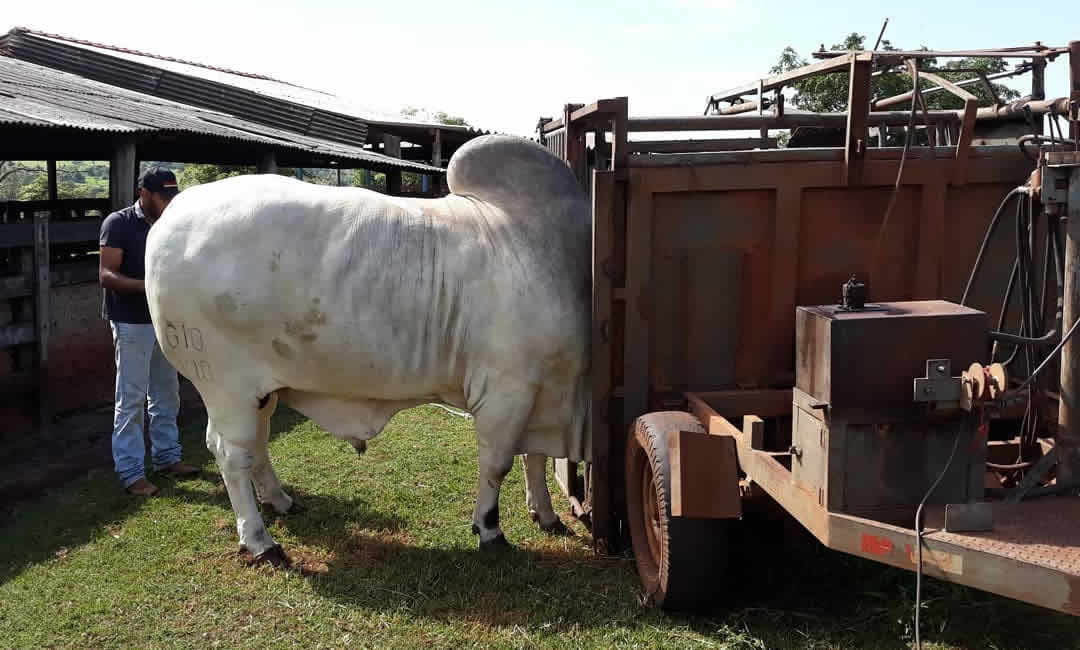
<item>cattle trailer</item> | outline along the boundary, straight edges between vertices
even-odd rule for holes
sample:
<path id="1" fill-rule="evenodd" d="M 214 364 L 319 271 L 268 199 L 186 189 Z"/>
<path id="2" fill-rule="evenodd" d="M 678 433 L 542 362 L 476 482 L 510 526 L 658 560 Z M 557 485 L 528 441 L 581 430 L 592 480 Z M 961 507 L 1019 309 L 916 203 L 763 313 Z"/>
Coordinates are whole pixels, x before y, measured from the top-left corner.
<path id="1" fill-rule="evenodd" d="M 1080 252 L 1080 41 L 1061 48 L 1037 46 L 963 52 L 820 52 L 821 62 L 710 96 L 704 117 L 630 117 L 625 96 L 564 106 L 561 116 L 539 120 L 539 141 L 568 164 L 591 197 L 593 217 L 593 456 L 585 467 L 554 460 L 556 479 L 602 553 L 632 547 L 641 581 L 655 606 L 697 607 L 723 588 L 725 537 L 752 508 L 780 508 L 828 548 L 1075 615 L 1080 614 L 1080 499 L 1077 495 L 1080 436 L 1076 406 L 1080 353 L 1069 339 L 1080 311 L 1077 256 Z M 925 56 L 1019 59 L 1016 71 L 1032 74 L 1032 94 L 1015 102 L 980 106 L 972 93 L 923 66 Z M 821 114 L 785 110 L 782 88 L 822 73 L 849 75 L 848 112 Z M 898 68 L 920 75 L 964 104 L 961 109 L 928 111 L 915 95 L 871 99 L 871 77 Z M 768 129 L 804 129 L 836 136 L 834 147 L 789 146 L 780 149 Z M 1047 62 L 1067 60 L 1070 96 L 1048 101 L 1042 95 Z M 1066 120 L 1067 132 L 1043 134 L 1043 115 Z M 657 132 L 682 132 L 682 140 L 630 139 Z M 711 133 L 750 130 L 752 138 L 715 138 Z"/>

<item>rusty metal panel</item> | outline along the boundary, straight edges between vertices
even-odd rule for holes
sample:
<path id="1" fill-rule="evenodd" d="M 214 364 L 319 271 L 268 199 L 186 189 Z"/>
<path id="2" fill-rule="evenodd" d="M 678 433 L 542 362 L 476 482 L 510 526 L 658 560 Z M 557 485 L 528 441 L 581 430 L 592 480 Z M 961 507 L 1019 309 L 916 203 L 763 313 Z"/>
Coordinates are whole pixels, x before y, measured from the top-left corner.
<path id="1" fill-rule="evenodd" d="M 926 301 L 874 303 L 881 308 L 847 313 L 831 306 L 798 307 L 797 349 L 800 356 L 796 373 L 796 386 L 834 409 L 843 408 L 906 407 L 912 403 L 912 379 L 925 375 L 927 359 L 951 359 L 957 372 L 982 358 L 988 350 L 987 342 L 990 325 L 985 313 L 943 301 Z"/>
<path id="2" fill-rule="evenodd" d="M 920 193 L 916 187 L 904 187 L 898 196 L 880 245 L 876 259 L 872 259 L 881 230 L 882 220 L 889 201 L 890 190 L 876 187 L 822 188 L 804 190 L 802 196 L 802 219 L 799 249 L 799 279 L 797 305 L 831 304 L 840 301 L 839 288 L 852 274 L 856 274 L 867 283 L 870 295 L 875 300 L 908 300 L 913 296 L 918 244 Z"/>
<path id="3" fill-rule="evenodd" d="M 672 516 L 694 518 L 739 518 L 742 513 L 738 480 L 737 459 L 735 441 L 732 437 L 699 432 L 676 431 L 667 433 L 670 466 L 671 508 Z"/>
<path id="4" fill-rule="evenodd" d="M 829 432 L 844 428 L 844 445 L 839 451 L 844 461 L 838 467 L 830 467 L 830 510 L 845 512 L 889 520 L 891 513 L 899 513 L 902 522 L 914 515 L 914 508 L 946 465 L 956 437 L 961 436 L 952 464 L 928 502 L 936 504 L 963 503 L 981 498 L 985 465 L 986 445 L 980 443 L 973 426 L 963 426 L 960 416 L 933 422 L 916 416 L 896 421 L 883 418 L 876 422 L 866 422 L 836 414 L 830 416 Z"/>
<path id="5" fill-rule="evenodd" d="M 825 506 L 824 495 L 828 464 L 828 449 L 825 424 L 803 408 L 796 408 L 792 436 L 792 478 L 795 483 L 812 495 L 818 495 L 818 506 Z"/>

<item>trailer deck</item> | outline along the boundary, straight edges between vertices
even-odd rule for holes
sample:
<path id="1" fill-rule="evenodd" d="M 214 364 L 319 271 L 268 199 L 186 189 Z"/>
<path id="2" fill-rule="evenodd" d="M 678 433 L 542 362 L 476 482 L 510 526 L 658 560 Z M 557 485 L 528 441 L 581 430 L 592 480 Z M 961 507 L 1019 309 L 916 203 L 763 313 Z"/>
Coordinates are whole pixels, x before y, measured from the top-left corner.
<path id="1" fill-rule="evenodd" d="M 1015 503 L 993 502 L 993 527 L 991 531 L 960 533 L 944 531 L 945 507 L 941 504 L 928 504 L 924 513 L 922 570 L 924 574 L 1074 615 L 1080 615 L 1080 496 L 1059 496 Z M 778 409 L 751 414 L 733 411 L 738 391 L 686 395 L 692 410 L 710 435 L 732 437 L 737 451 L 739 465 L 765 493 L 806 527 L 821 543 L 830 548 L 911 571 L 918 570 L 913 508 L 885 511 L 881 517 L 873 518 L 828 511 L 826 506 L 818 503 L 818 496 L 799 487 L 792 479 L 792 471 L 772 452 L 753 448 L 750 436 L 751 423 L 791 416 Z M 745 404 L 774 405 L 791 391 L 762 391 Z M 745 423 L 742 430 L 732 422 L 740 419 Z M 723 416 L 710 402 L 724 411 Z"/>

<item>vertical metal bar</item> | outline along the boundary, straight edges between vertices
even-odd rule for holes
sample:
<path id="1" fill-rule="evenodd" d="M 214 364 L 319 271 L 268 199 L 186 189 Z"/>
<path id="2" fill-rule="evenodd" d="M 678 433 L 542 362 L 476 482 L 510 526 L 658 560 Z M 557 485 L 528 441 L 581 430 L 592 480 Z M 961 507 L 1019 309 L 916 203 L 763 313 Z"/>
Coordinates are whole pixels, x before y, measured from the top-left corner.
<path id="1" fill-rule="evenodd" d="M 763 109 L 764 101 L 764 82 L 760 78 L 758 82 L 757 101 L 757 113 L 760 118 L 764 115 Z M 768 138 L 768 128 L 763 126 L 759 131 L 759 136 L 763 139 Z"/>
<path id="2" fill-rule="evenodd" d="M 625 336 L 624 347 L 624 409 L 621 430 L 625 431 L 633 420 L 647 411 L 649 404 L 650 350 L 650 323 L 654 313 L 651 287 L 652 279 L 652 258 L 653 196 L 645 177 L 635 179 L 631 176 L 629 192 L 630 198 L 627 210 L 626 259 L 633 261 L 626 264 Z"/>
<path id="3" fill-rule="evenodd" d="M 1080 342 L 1074 337 L 1067 342 L 1061 351 L 1060 394 L 1058 418 L 1059 482 L 1065 485 L 1080 485 L 1080 409 L 1077 392 L 1080 388 Z M 1073 168 L 1069 184 L 1066 229 L 1064 307 L 1064 324 L 1066 332 L 1075 322 L 1080 315 L 1080 232 L 1080 168 Z"/>
<path id="4" fill-rule="evenodd" d="M 1076 144 L 1080 146 L 1080 41 L 1073 41 L 1069 43 L 1070 51 L 1070 137 Z"/>
<path id="5" fill-rule="evenodd" d="M 1032 60 L 1031 96 L 1033 100 L 1041 100 L 1045 99 L 1045 77 L 1046 59 L 1037 57 Z M 985 78 L 989 81 L 988 77 Z"/>
<path id="6" fill-rule="evenodd" d="M 614 207 L 616 183 L 614 171 L 593 171 L 592 223 L 593 229 L 592 271 L 593 289 L 591 381 L 592 407 L 592 461 L 589 480 L 591 511 L 592 533 L 597 552 L 605 552 L 610 548 L 615 514 L 611 507 L 613 490 L 620 486 L 612 485 L 609 411 L 611 402 L 612 378 L 611 366 L 612 354 L 611 326 L 612 310 L 612 275 L 614 247 Z"/>
<path id="7" fill-rule="evenodd" d="M 772 244 L 772 258 L 771 299 L 767 353 L 769 357 L 769 385 L 784 382 L 788 379 L 783 376 L 794 360 L 794 333 L 793 324 L 795 317 L 799 277 L 799 251 L 802 209 L 802 187 L 791 182 L 776 187 L 775 210 L 775 226 Z"/>
<path id="8" fill-rule="evenodd" d="M 959 186 L 965 184 L 970 154 L 970 147 L 973 137 L 978 107 L 976 99 L 966 99 L 964 107 L 964 115 L 958 139 L 956 144 L 952 183 Z"/>
<path id="9" fill-rule="evenodd" d="M 50 438 L 50 416 L 48 382 L 48 353 L 50 326 L 49 212 L 37 211 L 34 215 L 34 270 L 35 319 L 37 352 L 37 366 L 38 436 L 44 440 Z"/>
<path id="10" fill-rule="evenodd" d="M 628 101 L 626 97 L 621 97 L 619 105 L 616 110 L 612 127 L 612 163 L 611 168 L 621 170 L 626 169 L 629 154 L 628 141 Z"/>
<path id="11" fill-rule="evenodd" d="M 861 162 L 865 152 L 868 116 L 870 110 L 869 99 L 872 64 L 871 60 L 861 60 L 852 54 L 849 70 L 849 86 L 844 178 L 845 184 L 852 185 L 858 184 L 861 179 Z"/>

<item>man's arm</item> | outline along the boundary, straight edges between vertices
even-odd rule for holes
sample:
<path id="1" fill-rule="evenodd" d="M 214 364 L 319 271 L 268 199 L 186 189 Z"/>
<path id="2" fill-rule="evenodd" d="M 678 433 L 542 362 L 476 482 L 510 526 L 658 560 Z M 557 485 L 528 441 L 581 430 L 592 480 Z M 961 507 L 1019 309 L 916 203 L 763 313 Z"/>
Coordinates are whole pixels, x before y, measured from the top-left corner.
<path id="1" fill-rule="evenodd" d="M 106 246 L 100 246 L 99 279 L 102 286 L 111 290 L 124 293 L 141 293 L 145 291 L 143 280 L 135 279 L 122 274 L 119 270 L 123 257 L 123 249 Z"/>

